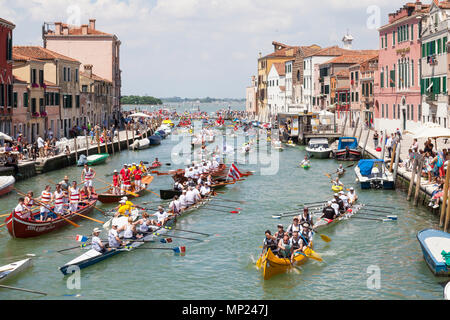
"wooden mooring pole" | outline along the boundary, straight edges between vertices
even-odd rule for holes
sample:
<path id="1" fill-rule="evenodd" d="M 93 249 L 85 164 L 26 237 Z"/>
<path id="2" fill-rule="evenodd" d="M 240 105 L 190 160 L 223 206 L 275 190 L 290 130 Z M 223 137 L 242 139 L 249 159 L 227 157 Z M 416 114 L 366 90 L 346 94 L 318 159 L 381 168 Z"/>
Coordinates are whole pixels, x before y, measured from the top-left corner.
<path id="1" fill-rule="evenodd" d="M 126 138 L 127 145 L 127 149 L 129 149 L 129 142 L 128 129 L 129 125 L 128 122 L 125 126 Z"/>
<path id="2" fill-rule="evenodd" d="M 416 175 L 416 187 L 414 201 L 414 205 L 417 206 L 418 204 L 418 199 L 420 190 L 421 180 L 421 174 L 424 162 L 424 160 L 425 159 L 421 158 L 418 163 L 418 165 Z"/>
<path id="3" fill-rule="evenodd" d="M 88 139 L 87 130 L 84 130 L 85 135 L 86 147 L 86 158 L 89 154 L 89 146 Z"/>
<path id="4" fill-rule="evenodd" d="M 400 154 L 400 150 L 401 150 L 400 146 L 400 142 L 399 140 L 398 145 L 395 154 L 395 161 L 393 175 L 394 185 L 395 187 L 396 180 L 398 169 Z"/>
<path id="5" fill-rule="evenodd" d="M 417 158 L 415 156 L 412 168 L 412 172 L 409 185 L 408 193 L 407 197 L 407 201 L 410 201 L 412 193 L 414 183 L 415 179 L 416 172 L 418 164 Z"/>
<path id="6" fill-rule="evenodd" d="M 78 150 L 77 139 L 77 135 L 75 135 L 74 140 L 74 144 L 75 152 L 76 160 L 74 161 L 78 161 L 78 152 L 77 148 Z"/>
<path id="7" fill-rule="evenodd" d="M 358 116 L 356 123 L 356 124 L 353 130 L 352 137 L 356 137 L 356 133 L 359 123 L 360 118 Z"/>
<path id="8" fill-rule="evenodd" d="M 368 130 L 364 144 L 363 150 L 362 151 L 361 158 L 363 158 L 365 153 L 366 148 L 370 133 L 370 127 Z"/>
<path id="9" fill-rule="evenodd" d="M 393 156 L 391 157 L 389 170 L 392 174 L 393 170 L 393 165 L 395 157 L 397 151 L 397 147 L 398 143 L 395 143 L 393 149 L 392 154 Z"/>

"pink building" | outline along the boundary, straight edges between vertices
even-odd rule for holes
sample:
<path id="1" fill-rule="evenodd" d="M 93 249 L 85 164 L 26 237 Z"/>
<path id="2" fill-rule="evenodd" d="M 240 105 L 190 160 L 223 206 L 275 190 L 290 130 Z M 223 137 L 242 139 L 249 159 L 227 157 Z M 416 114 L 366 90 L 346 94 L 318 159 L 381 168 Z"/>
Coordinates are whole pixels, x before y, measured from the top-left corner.
<path id="1" fill-rule="evenodd" d="M 120 47 L 121 43 L 117 36 L 96 29 L 96 19 L 89 19 L 89 25 L 71 26 L 58 22 L 52 24 L 46 23 L 43 27 L 44 48 L 48 49 L 63 55 L 71 57 L 81 62 L 84 72 L 84 66 L 88 65 L 92 65 L 92 72 L 100 77 L 112 82 L 113 86 L 112 93 L 112 103 L 107 113 L 109 117 L 103 124 L 107 125 L 113 122 L 120 119 L 121 75 L 120 64 Z"/>
<path id="2" fill-rule="evenodd" d="M 13 76 L 14 81 L 13 84 L 13 88 L 14 102 L 13 106 L 12 129 L 12 137 L 17 138 L 21 133 L 26 140 L 31 141 L 30 137 L 27 136 L 27 124 L 30 118 L 28 110 L 29 104 L 29 93 L 28 86 L 28 82 L 15 76 Z"/>
<path id="3" fill-rule="evenodd" d="M 13 30 L 16 26 L 11 22 L 0 18 L 0 131 L 9 135 L 12 134 L 11 125 L 11 121 L 13 98 L 13 86 L 12 63 L 13 65 L 12 56 Z"/>
<path id="4" fill-rule="evenodd" d="M 419 125 L 422 111 L 420 88 L 420 60 L 421 56 L 420 29 L 420 16 L 428 11 L 429 6 L 418 1 L 414 3 L 408 3 L 394 13 L 389 14 L 389 23 L 379 28 L 380 44 L 378 70 L 375 76 L 380 80 L 375 82 L 374 95 L 374 124 L 376 129 L 391 132 L 398 128 L 403 130 L 410 129 L 414 130 Z"/>

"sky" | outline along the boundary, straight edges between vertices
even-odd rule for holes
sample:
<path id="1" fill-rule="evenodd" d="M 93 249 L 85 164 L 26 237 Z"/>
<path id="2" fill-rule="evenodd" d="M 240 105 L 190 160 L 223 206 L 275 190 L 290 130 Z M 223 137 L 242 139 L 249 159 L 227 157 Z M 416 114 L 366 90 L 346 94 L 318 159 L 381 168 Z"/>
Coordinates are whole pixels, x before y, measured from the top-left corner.
<path id="1" fill-rule="evenodd" d="M 44 22 L 62 22 L 72 24 L 87 24 L 90 18 L 96 19 L 96 29 L 117 35 L 121 42 L 122 95 L 149 95 L 157 97 L 188 97 L 245 98 L 245 87 L 250 85 L 251 76 L 257 74 L 257 59 L 260 52 L 265 55 L 273 51 L 272 40 L 292 45 L 304 45 L 317 44 L 323 47 L 335 45 L 342 46 L 342 37 L 349 31 L 354 38 L 353 49 L 378 49 L 378 27 L 387 23 L 389 13 L 394 12 L 408 1 L 401 0 L 234 0 L 26 0 L 0 0 L 0 17 L 13 22 L 17 26 L 14 30 L 14 45 L 42 45 L 41 29 Z M 429 5 L 431 0 L 423 2 Z"/>

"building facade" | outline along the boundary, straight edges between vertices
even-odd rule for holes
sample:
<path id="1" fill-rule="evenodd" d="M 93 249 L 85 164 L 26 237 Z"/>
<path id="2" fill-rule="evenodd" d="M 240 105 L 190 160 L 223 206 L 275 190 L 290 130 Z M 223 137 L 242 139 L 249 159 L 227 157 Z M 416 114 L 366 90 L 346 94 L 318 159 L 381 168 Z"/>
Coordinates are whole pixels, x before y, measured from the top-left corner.
<path id="1" fill-rule="evenodd" d="M 422 102 L 420 85 L 421 53 L 420 35 L 422 31 L 420 21 L 422 15 L 427 13 L 429 5 L 424 5 L 420 2 L 406 4 L 394 13 L 389 14 L 389 20 L 387 24 L 379 28 L 379 36 L 380 44 L 378 68 L 379 86 L 375 86 L 375 92 L 374 97 L 375 101 L 374 116 L 375 128 L 393 131 L 398 128 L 412 130 L 420 126 L 422 115 Z"/>
<path id="2" fill-rule="evenodd" d="M 8 135 L 12 135 L 12 130 L 11 125 L 12 121 L 13 89 L 13 78 L 12 69 L 13 61 L 12 57 L 13 37 L 13 30 L 16 26 L 11 22 L 0 18 L 0 131 Z"/>
<path id="3" fill-rule="evenodd" d="M 114 122 L 118 122 L 120 118 L 121 76 L 120 61 L 120 47 L 121 43 L 116 35 L 106 33 L 96 29 L 96 19 L 90 19 L 88 25 L 75 26 L 71 26 L 58 22 L 43 25 L 43 32 L 44 48 L 48 49 L 63 55 L 71 57 L 79 61 L 84 65 L 93 65 L 92 72 L 98 76 L 112 82 L 112 105 L 109 107 L 107 120 L 100 124 L 107 126 Z"/>
<path id="4" fill-rule="evenodd" d="M 252 76 L 251 81 L 251 86 L 246 87 L 246 112 L 252 116 L 252 118 L 256 116 L 258 112 L 257 107 L 257 89 L 256 76 Z"/>

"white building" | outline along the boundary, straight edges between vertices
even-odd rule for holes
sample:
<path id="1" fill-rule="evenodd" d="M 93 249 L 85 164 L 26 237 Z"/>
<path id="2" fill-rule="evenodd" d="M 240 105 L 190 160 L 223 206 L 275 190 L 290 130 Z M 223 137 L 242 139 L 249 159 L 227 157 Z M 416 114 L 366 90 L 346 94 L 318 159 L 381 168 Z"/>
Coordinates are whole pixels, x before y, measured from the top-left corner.
<path id="1" fill-rule="evenodd" d="M 420 80 L 422 100 L 422 118 L 418 121 L 437 123 L 445 128 L 449 127 L 448 117 L 447 68 L 447 41 L 449 37 L 450 7 L 448 3 L 442 3 L 438 5 L 432 1 L 430 10 L 428 14 L 422 16 L 421 49 L 421 80 Z"/>
<path id="2" fill-rule="evenodd" d="M 288 112 L 288 107 L 293 104 L 292 98 L 293 94 L 293 81 L 292 76 L 293 72 L 293 64 L 295 60 L 290 60 L 285 62 L 285 103 L 283 107 L 283 111 L 281 111 L 285 113 Z"/>
<path id="3" fill-rule="evenodd" d="M 283 112 L 286 108 L 286 80 L 285 63 L 274 63 L 271 67 L 268 75 L 267 86 L 268 107 L 270 112 L 270 117 L 273 117 L 277 114 Z"/>
<path id="4" fill-rule="evenodd" d="M 314 72 L 314 66 L 322 64 L 326 62 L 335 57 L 341 56 L 349 51 L 335 46 L 331 47 L 325 48 L 308 56 L 304 57 L 303 64 L 303 84 L 304 88 L 302 98 L 302 103 L 306 104 L 309 113 L 313 110 L 313 106 L 318 105 L 317 98 L 315 95 L 315 85 L 318 81 L 317 76 L 319 75 Z"/>

